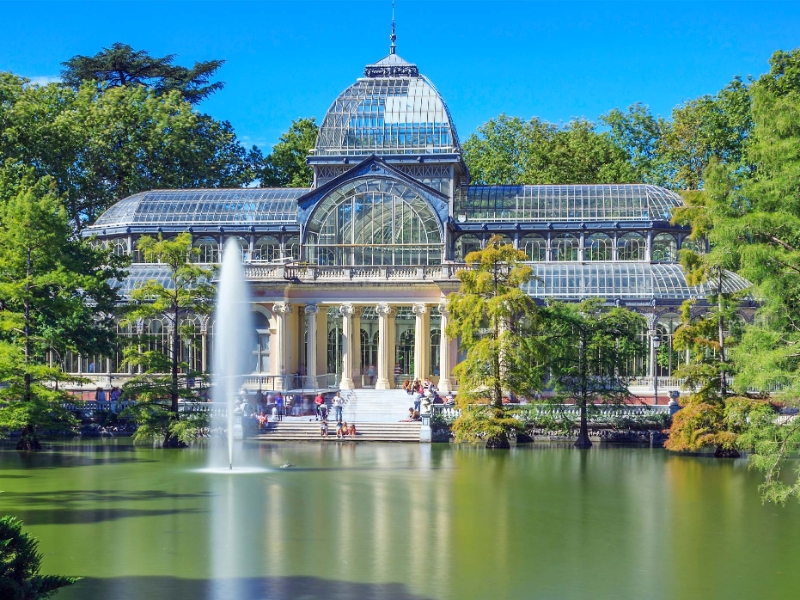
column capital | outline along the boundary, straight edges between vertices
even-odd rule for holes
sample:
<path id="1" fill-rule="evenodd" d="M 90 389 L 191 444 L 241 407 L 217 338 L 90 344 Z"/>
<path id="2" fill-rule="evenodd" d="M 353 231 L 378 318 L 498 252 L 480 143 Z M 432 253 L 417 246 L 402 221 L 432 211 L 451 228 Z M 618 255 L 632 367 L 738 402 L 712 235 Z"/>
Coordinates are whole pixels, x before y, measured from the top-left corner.
<path id="1" fill-rule="evenodd" d="M 416 315 L 421 315 L 427 312 L 428 308 L 426 304 L 420 303 L 416 303 L 412 305 L 412 312 Z"/>
<path id="2" fill-rule="evenodd" d="M 447 301 L 443 301 L 439 303 L 437 307 L 440 314 L 445 315 L 449 314 L 449 312 L 447 308 Z"/>
<path id="3" fill-rule="evenodd" d="M 342 316 L 348 317 L 353 315 L 355 309 L 353 305 L 354 304 L 346 303 L 339 306 L 339 311 Z"/>
<path id="4" fill-rule="evenodd" d="M 304 312 L 306 315 L 313 314 L 317 314 L 319 310 L 318 306 L 314 304 L 309 304 L 304 307 Z"/>
<path id="5" fill-rule="evenodd" d="M 211 317 L 208 315 L 204 315 L 200 316 L 200 332 L 203 333 L 207 333 L 210 322 Z"/>
<path id="6" fill-rule="evenodd" d="M 286 302 L 277 302 L 273 304 L 273 308 L 274 312 L 280 314 L 284 314 L 291 313 L 292 311 L 291 305 Z"/>
<path id="7" fill-rule="evenodd" d="M 378 303 L 375 309 L 377 314 L 382 317 L 387 317 L 392 314 L 393 308 L 387 303 Z"/>
<path id="8" fill-rule="evenodd" d="M 144 319 L 140 318 L 136 320 L 135 324 L 136 332 L 138 335 L 142 335 L 144 332 L 145 325 L 144 323 Z"/>

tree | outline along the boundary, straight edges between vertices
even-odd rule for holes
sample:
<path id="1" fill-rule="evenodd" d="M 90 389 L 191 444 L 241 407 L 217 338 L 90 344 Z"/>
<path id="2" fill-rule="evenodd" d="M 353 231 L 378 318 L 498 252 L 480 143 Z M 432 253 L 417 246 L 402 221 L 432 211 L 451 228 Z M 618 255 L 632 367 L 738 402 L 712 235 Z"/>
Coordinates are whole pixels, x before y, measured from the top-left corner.
<path id="1" fill-rule="evenodd" d="M 541 388 L 541 371 L 531 367 L 536 358 L 522 349 L 530 349 L 530 338 L 538 322 L 537 310 L 533 301 L 520 287 L 532 279 L 532 268 L 519 264 L 527 259 L 524 253 L 503 242 L 500 236 L 492 236 L 485 249 L 469 253 L 464 260 L 471 268 L 459 272 L 460 291 L 449 295 L 447 306 L 451 316 L 445 333 L 451 338 L 460 337 L 462 347 L 467 353 L 465 360 L 455 367 L 454 374 L 461 385 L 457 400 L 462 413 L 452 427 L 458 439 L 485 439 L 488 448 L 509 448 L 508 433 L 524 427 L 517 419 L 507 416 L 503 406 L 503 394 L 529 394 Z M 488 400 L 489 406 L 474 406 L 475 402 Z"/>
<path id="2" fill-rule="evenodd" d="M 5 171 L 4 179 L 10 182 L 24 174 L 24 168 L 32 167 L 38 177 L 51 177 L 77 231 L 94 221 L 98 215 L 120 199 L 138 192 L 157 188 L 238 187 L 252 182 L 260 168 L 262 157 L 257 149 L 245 150 L 237 140 L 230 124 L 198 113 L 176 91 L 160 94 L 138 85 L 98 90 L 93 84 L 84 84 L 77 90 L 55 84 L 45 86 L 29 85 L 25 79 L 4 73 L 0 78 L 0 172 Z"/>
<path id="3" fill-rule="evenodd" d="M 86 240 L 74 237 L 65 211 L 56 196 L 51 193 L 39 195 L 34 187 L 20 191 L 0 209 L 0 378 L 6 385 L 0 389 L 0 428 L 21 431 L 18 449 L 39 449 L 39 432 L 62 430 L 72 425 L 75 419 L 60 406 L 66 395 L 47 384 L 65 377 L 56 366 L 50 366 L 50 358 L 62 356 L 68 351 L 80 353 L 103 353 L 110 349 L 115 333 L 114 313 L 118 296 L 109 282 L 122 279 L 122 259 L 105 250 L 92 248 Z"/>
<path id="4" fill-rule="evenodd" d="M 77 55 L 63 63 L 61 77 L 63 82 L 77 90 L 86 82 L 91 82 L 108 87 L 141 86 L 151 88 L 159 95 L 174 91 L 179 92 L 185 101 L 196 104 L 225 87 L 223 82 L 210 82 L 225 60 L 213 60 L 198 62 L 191 68 L 175 65 L 176 54 L 171 54 L 161 58 L 153 57 L 145 50 L 135 50 L 129 45 L 116 42 L 109 48 L 104 48 L 93 56 Z"/>
<path id="5" fill-rule="evenodd" d="M 39 574 L 42 556 L 38 551 L 38 541 L 29 534 L 22 532 L 22 522 L 11 516 L 0 517 L 0 597 L 9 600 L 41 600 L 51 597 L 58 590 L 73 584 L 81 578 Z"/>
<path id="6" fill-rule="evenodd" d="M 182 233 L 171 239 L 144 237 L 139 238 L 139 247 L 147 262 L 158 262 L 168 268 L 168 284 L 152 280 L 132 291 L 131 296 L 134 305 L 126 316 L 126 323 L 132 324 L 141 319 L 164 318 L 169 323 L 170 339 L 168 351 L 153 350 L 141 351 L 141 339 L 137 339 L 125 352 L 126 361 L 143 367 L 143 375 L 132 378 L 124 387 L 125 394 L 137 400 L 137 404 L 127 410 L 140 425 L 136 439 L 145 440 L 163 437 L 163 447 L 180 447 L 197 434 L 197 430 L 205 424 L 202 416 L 187 414 L 181 419 L 179 400 L 181 396 L 191 400 L 198 395 L 189 383 L 202 375 L 191 370 L 188 365 L 180 361 L 180 340 L 191 336 L 193 325 L 185 323 L 187 316 L 208 315 L 213 311 L 214 287 L 210 282 L 214 272 L 198 266 L 191 259 L 199 255 L 199 250 L 192 247 L 192 234 Z"/>
<path id="7" fill-rule="evenodd" d="M 313 179 L 313 171 L 306 161 L 309 153 L 314 147 L 318 131 L 314 118 L 302 118 L 293 121 L 288 131 L 281 136 L 279 141 L 273 148 L 272 153 L 265 158 L 261 178 L 261 187 L 310 187 Z"/>
<path id="8" fill-rule="evenodd" d="M 519 118 L 500 115 L 497 119 L 493 119 L 478 128 L 478 134 L 471 135 L 464 145 L 464 159 L 468 166 L 474 182 L 485 184 L 522 184 L 621 183 L 634 181 L 636 176 L 626 151 L 616 145 L 608 134 L 597 132 L 594 124 L 580 118 L 562 127 L 534 118 L 527 122 Z"/>
<path id="9" fill-rule="evenodd" d="M 654 117 L 647 106 L 640 103 L 634 103 L 624 112 L 617 108 L 613 109 L 600 117 L 600 121 L 609 127 L 609 137 L 615 145 L 626 152 L 634 172 L 634 181 L 663 186 L 668 184 L 668 178 L 667 167 L 658 151 L 659 143 L 665 123 L 662 119 Z"/>
<path id="10" fill-rule="evenodd" d="M 800 405 L 800 284 L 800 120 L 800 49 L 788 52 L 777 51 L 770 60 L 770 72 L 760 77 L 752 87 L 752 116 L 754 125 L 746 150 L 746 160 L 753 168 L 746 174 L 728 165 L 712 165 L 707 173 L 711 229 L 708 239 L 717 251 L 736 257 L 738 272 L 754 284 L 754 292 L 760 303 L 754 322 L 745 326 L 738 347 L 732 349 L 731 357 L 737 368 L 735 388 L 740 394 L 755 388 L 766 394 L 779 388 L 775 398 L 788 407 Z M 800 436 L 797 421 L 772 418 L 754 422 L 739 438 L 740 447 L 750 450 L 752 463 L 765 471 L 766 476 L 762 491 L 764 499 L 784 502 L 792 496 L 800 498 L 800 479 L 791 485 L 780 480 L 780 474 L 787 457 L 800 450 Z"/>
<path id="11" fill-rule="evenodd" d="M 607 308 L 599 298 L 575 303 L 551 302 L 542 315 L 545 332 L 544 344 L 547 349 L 550 383 L 556 393 L 554 401 L 572 401 L 580 408 L 579 435 L 574 447 L 585 450 L 592 446 L 588 433 L 588 413 L 596 402 L 611 403 L 623 403 L 631 397 L 628 388 L 629 375 L 624 366 L 641 352 L 643 345 L 638 336 L 646 326 L 644 318 L 639 314 L 621 307 Z"/>
<path id="12" fill-rule="evenodd" d="M 750 87 L 737 76 L 715 96 L 707 95 L 686 102 L 672 110 L 672 122 L 661 121 L 661 134 L 656 145 L 658 154 L 668 169 L 672 187 L 687 190 L 697 190 L 703 186 L 703 176 L 712 160 L 739 168 L 746 168 L 742 161 L 746 141 L 752 128 Z"/>

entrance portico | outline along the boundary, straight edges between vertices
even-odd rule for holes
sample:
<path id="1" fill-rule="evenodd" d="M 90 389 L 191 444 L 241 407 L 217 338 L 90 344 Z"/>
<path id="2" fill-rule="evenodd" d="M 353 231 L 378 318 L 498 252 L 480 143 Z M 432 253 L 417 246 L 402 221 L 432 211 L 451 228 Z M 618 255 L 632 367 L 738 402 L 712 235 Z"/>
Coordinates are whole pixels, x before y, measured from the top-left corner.
<path id="1" fill-rule="evenodd" d="M 432 379 L 444 393 L 452 390 L 451 373 L 456 342 L 446 338 L 447 314 L 442 296 L 429 302 L 410 302 L 401 300 L 378 302 L 356 301 L 323 301 L 300 303 L 285 301 L 272 303 L 274 333 L 272 353 L 275 370 L 280 369 L 285 375 L 298 375 L 304 388 L 314 388 L 322 376 L 335 372 L 338 388 L 345 390 L 364 388 L 385 390 L 398 388 L 404 379 Z M 297 372 L 289 372 L 286 366 L 293 363 L 290 357 L 296 357 Z M 298 315 L 298 319 L 288 319 L 286 315 Z"/>

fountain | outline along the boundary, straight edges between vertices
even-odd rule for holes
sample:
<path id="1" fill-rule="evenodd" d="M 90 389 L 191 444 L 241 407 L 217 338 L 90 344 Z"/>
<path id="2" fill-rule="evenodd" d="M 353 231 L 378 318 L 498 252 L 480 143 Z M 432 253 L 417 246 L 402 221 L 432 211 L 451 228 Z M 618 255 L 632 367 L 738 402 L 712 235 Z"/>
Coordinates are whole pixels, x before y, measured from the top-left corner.
<path id="1" fill-rule="evenodd" d="M 213 399 L 216 404 L 223 404 L 226 409 L 223 417 L 218 410 L 212 417 L 212 426 L 216 429 L 224 426 L 227 433 L 227 468 L 233 471 L 233 457 L 236 399 L 242 387 L 244 374 L 252 370 L 252 340 L 254 331 L 249 291 L 245 281 L 241 258 L 241 249 L 236 240 L 231 239 L 225 244 L 218 287 L 215 314 L 213 357 L 213 378 L 214 384 Z M 215 464 L 210 466 L 219 466 L 219 451 L 212 451 L 210 460 Z"/>

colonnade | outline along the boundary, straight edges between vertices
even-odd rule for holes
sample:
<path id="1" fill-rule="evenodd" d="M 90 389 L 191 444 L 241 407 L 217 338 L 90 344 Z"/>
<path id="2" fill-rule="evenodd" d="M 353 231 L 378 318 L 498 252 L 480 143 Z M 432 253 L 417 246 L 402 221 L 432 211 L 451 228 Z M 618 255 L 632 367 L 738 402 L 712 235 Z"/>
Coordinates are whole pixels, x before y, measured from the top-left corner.
<path id="1" fill-rule="evenodd" d="M 272 305 L 275 322 L 275 339 L 271 345 L 275 352 L 274 369 L 283 376 L 293 371 L 297 361 L 303 351 L 303 341 L 305 346 L 305 372 L 309 382 L 327 370 L 327 311 L 331 304 L 307 304 L 298 308 L 297 313 L 301 310 L 305 320 L 305 335 L 291 336 L 290 317 L 295 308 L 285 302 L 277 302 Z M 451 379 L 452 363 L 452 342 L 445 335 L 448 319 L 446 304 L 442 302 L 438 304 L 414 303 L 410 308 L 415 317 L 413 377 L 422 380 L 430 376 L 434 365 L 430 365 L 431 343 L 431 312 L 435 310 L 441 321 L 440 330 L 439 375 L 438 388 L 443 392 L 450 392 L 454 387 Z M 342 319 L 341 352 L 341 376 L 339 388 L 346 390 L 357 387 L 353 375 L 360 365 L 361 343 L 360 335 L 362 310 L 368 305 L 345 302 L 335 305 Z M 394 385 L 395 338 L 396 334 L 395 319 L 397 306 L 387 302 L 380 302 L 373 305 L 378 318 L 377 369 L 375 383 L 375 389 L 392 389 Z M 295 352 L 291 347 L 294 336 L 301 347 Z"/>

